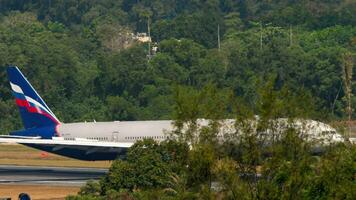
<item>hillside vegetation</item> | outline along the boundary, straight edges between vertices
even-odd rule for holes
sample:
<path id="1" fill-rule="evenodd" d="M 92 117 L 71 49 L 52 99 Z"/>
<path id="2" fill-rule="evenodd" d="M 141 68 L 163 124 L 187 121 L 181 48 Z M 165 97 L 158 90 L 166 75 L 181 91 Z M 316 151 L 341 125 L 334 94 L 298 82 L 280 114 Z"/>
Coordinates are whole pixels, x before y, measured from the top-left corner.
<path id="1" fill-rule="evenodd" d="M 276 91 L 287 85 L 291 92 L 296 94 L 302 90 L 313 99 L 312 107 L 316 112 L 312 117 L 322 119 L 338 119 L 344 117 L 346 104 L 342 77 L 344 65 L 355 52 L 356 42 L 356 6 L 355 1 L 344 0 L 338 1 L 303 1 L 209 0 L 205 1 L 187 0 L 144 0 L 140 1 L 126 0 L 74 0 L 24 1 L 0 0 L 0 132 L 3 134 L 22 127 L 11 93 L 6 75 L 6 66 L 17 64 L 62 122 L 123 120 L 172 119 L 173 97 L 177 86 L 189 87 L 199 90 L 208 84 L 213 84 L 218 88 L 217 92 L 227 89 L 237 96 L 248 101 L 250 108 L 258 115 L 255 103 L 259 98 L 257 92 L 269 78 L 274 77 Z M 148 60 L 148 44 L 133 41 L 131 33 L 146 32 L 149 23 L 153 42 L 158 44 L 158 52 Z M 218 26 L 220 34 L 220 48 L 218 48 Z M 227 111 L 224 117 L 232 114 Z"/>

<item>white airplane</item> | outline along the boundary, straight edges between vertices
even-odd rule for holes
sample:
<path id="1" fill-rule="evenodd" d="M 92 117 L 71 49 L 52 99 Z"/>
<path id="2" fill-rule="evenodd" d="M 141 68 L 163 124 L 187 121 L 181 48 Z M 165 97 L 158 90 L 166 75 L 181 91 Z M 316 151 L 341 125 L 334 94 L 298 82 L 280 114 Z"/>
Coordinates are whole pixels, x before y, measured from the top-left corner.
<path id="1" fill-rule="evenodd" d="M 145 121 L 124 121 L 102 122 L 65 123 L 61 123 L 17 67 L 8 67 L 7 71 L 12 91 L 19 109 L 23 124 L 25 129 L 12 132 L 6 136 L 4 135 L 0 137 L 0 143 L 17 143 L 41 150 L 65 156 L 82 160 L 113 160 L 126 154 L 127 149 L 133 145 L 136 141 L 150 138 L 160 142 L 168 138 L 168 133 L 174 130 L 173 121 L 169 120 Z M 234 124 L 235 120 L 226 119 L 222 122 L 226 125 L 220 130 L 219 137 L 223 139 L 225 134 L 232 133 L 231 129 L 235 127 Z M 320 122 L 316 122 L 322 124 L 322 128 L 311 128 L 316 132 L 326 132 L 335 135 L 336 131 L 331 127 Z M 209 120 L 198 120 L 199 126 L 208 125 Z M 337 134 L 336 141 L 339 141 L 341 136 Z"/>
<path id="2" fill-rule="evenodd" d="M 158 141 L 162 141 L 166 139 L 165 131 L 171 131 L 173 127 L 171 120 L 151 121 L 130 121 L 122 122 L 118 121 L 110 122 L 94 122 L 72 123 L 61 123 L 44 101 L 17 67 L 8 67 L 7 71 L 12 91 L 19 109 L 23 124 L 25 129 L 12 132 L 7 136 L 1 136 L 0 143 L 17 143 L 45 151 L 69 157 L 85 160 L 113 160 L 120 156 L 125 155 L 127 149 L 135 143 L 135 141 L 147 138 L 151 138 Z"/>

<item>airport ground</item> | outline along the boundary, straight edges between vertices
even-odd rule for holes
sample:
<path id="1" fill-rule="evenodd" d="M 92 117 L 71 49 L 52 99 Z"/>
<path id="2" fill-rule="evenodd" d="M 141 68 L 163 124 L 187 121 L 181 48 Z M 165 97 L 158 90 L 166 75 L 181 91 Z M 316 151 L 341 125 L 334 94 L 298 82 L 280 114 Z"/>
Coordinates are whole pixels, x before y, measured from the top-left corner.
<path id="1" fill-rule="evenodd" d="M 10 197 L 13 200 L 17 200 L 18 198 L 18 194 L 25 192 L 29 194 L 32 199 L 36 200 L 58 200 L 65 199 L 65 197 L 69 195 L 73 195 L 77 194 L 80 188 L 81 187 L 65 186 L 46 186 L 42 185 L 40 188 L 38 185 L 0 185 L 0 198 L 6 198 Z"/>
<path id="2" fill-rule="evenodd" d="M 84 183 L 90 179 L 96 179 L 104 174 L 104 171 L 110 167 L 111 162 L 107 161 L 81 161 L 60 156 L 44 152 L 16 144 L 0 144 L 0 198 L 6 197 L 10 197 L 13 199 L 17 199 L 18 195 L 23 192 L 29 193 L 32 199 L 64 199 L 67 195 L 76 194 Z"/>
<path id="3" fill-rule="evenodd" d="M 61 156 L 41 151 L 27 147 L 22 145 L 12 144 L 0 144 L 0 165 L 12 165 L 35 166 L 47 166 L 70 167 L 79 167 L 102 168 L 109 168 L 111 164 L 111 161 L 82 161 Z"/>

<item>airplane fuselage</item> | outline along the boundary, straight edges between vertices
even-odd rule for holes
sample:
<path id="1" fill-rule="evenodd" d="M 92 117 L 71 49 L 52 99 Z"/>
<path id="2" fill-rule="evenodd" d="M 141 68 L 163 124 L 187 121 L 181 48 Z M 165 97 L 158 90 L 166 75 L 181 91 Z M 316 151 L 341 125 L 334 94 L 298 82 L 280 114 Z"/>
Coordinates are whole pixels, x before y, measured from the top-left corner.
<path id="1" fill-rule="evenodd" d="M 125 121 L 103 122 L 91 122 L 69 123 L 63 123 L 56 126 L 56 133 L 57 137 L 47 138 L 58 143 L 56 144 L 37 144 L 31 143 L 23 144 L 30 147 L 49 152 L 81 160 L 113 160 L 117 158 L 124 158 L 128 148 L 116 148 L 118 147 L 109 148 L 115 144 L 127 144 L 129 145 L 135 143 L 136 141 L 150 138 L 159 142 L 165 140 L 173 129 L 173 120 L 158 120 L 156 121 Z M 69 145 L 72 143 L 74 144 L 79 143 L 87 143 L 91 145 L 98 143 L 98 146 L 83 146 Z M 63 140 L 63 144 L 59 145 L 57 144 Z M 106 143 L 109 146 L 105 146 Z M 37 136 L 33 134 L 32 136 Z"/>
<path id="2" fill-rule="evenodd" d="M 63 137 L 64 140 L 74 140 L 79 138 L 84 139 L 95 141 L 119 142 L 128 143 L 134 143 L 139 140 L 150 138 L 158 141 L 162 141 L 169 137 L 167 133 L 173 130 L 173 120 L 157 120 L 155 121 L 125 121 L 103 122 L 86 122 L 76 123 L 60 124 L 57 128 L 58 136 Z"/>

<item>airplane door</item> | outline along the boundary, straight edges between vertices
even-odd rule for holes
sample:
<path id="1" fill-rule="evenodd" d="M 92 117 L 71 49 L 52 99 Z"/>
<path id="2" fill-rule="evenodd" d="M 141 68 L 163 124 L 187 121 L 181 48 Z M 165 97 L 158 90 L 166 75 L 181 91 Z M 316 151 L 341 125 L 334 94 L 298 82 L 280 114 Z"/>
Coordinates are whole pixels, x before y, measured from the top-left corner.
<path id="1" fill-rule="evenodd" d="M 113 131 L 112 134 L 112 141 L 117 142 L 119 142 L 119 132 L 117 131 Z"/>

